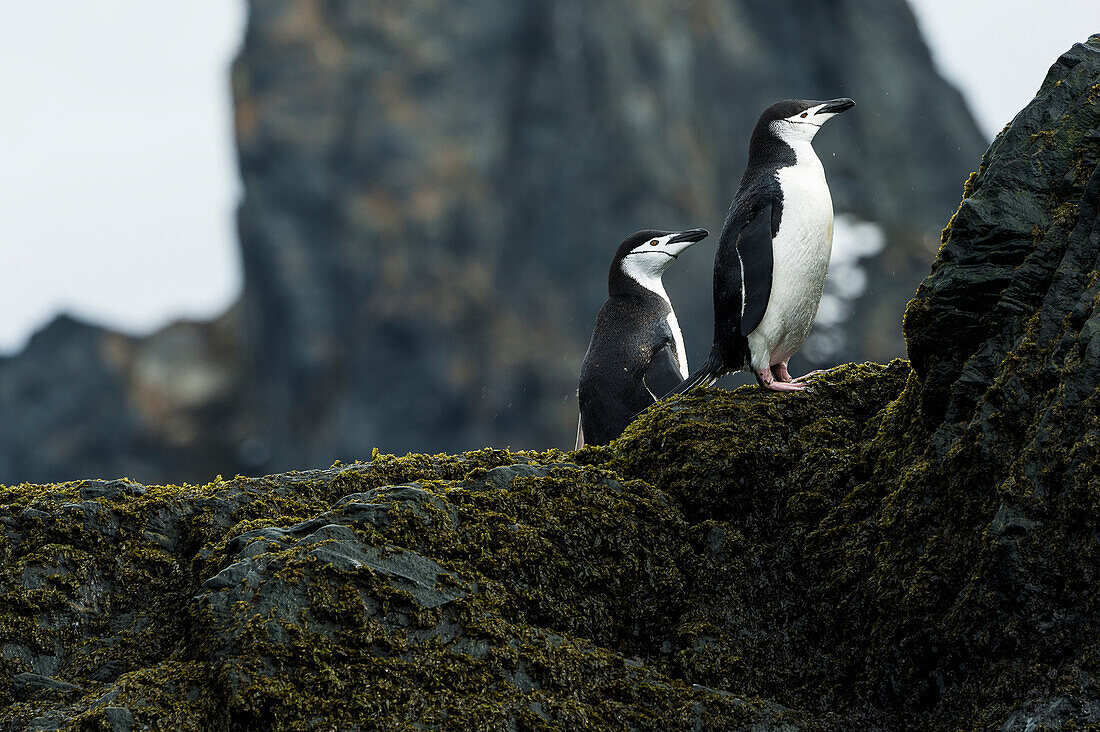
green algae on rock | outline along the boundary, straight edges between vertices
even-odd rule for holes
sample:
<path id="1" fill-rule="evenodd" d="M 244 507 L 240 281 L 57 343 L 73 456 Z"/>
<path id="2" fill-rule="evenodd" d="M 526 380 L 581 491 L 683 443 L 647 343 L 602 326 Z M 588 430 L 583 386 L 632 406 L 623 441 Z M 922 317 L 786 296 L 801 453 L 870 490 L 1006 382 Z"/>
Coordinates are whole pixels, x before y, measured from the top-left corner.
<path id="1" fill-rule="evenodd" d="M 449 728 L 610 728 L 669 729 L 743 722 L 783 729 L 800 716 L 775 705 L 665 676 L 646 662 L 666 633 L 665 620 L 682 595 L 686 523 L 668 498 L 640 481 L 622 481 L 605 470 L 561 463 L 559 452 L 536 456 L 486 451 L 459 456 L 376 457 L 375 462 L 306 473 L 96 497 L 80 511 L 61 510 L 81 494 L 81 484 L 4 489 L 0 496 L 5 512 L 3 599 L 5 678 L 22 680 L 8 691 L 0 721 L 14 728 L 96 728 L 123 708 L 139 728 L 313 729 L 322 722 L 340 729 Z M 81 556 L 83 575 L 54 571 L 45 596 L 14 602 L 31 575 L 56 568 L 52 556 Z M 157 552 L 167 560 L 139 578 L 125 574 L 129 553 Z M 176 525 L 165 532 L 164 508 L 174 513 Z M 40 514 L 65 516 L 42 528 Z M 25 681 L 32 668 L 44 679 L 36 685 Z M 93 538 L 112 531 L 118 545 Z"/>

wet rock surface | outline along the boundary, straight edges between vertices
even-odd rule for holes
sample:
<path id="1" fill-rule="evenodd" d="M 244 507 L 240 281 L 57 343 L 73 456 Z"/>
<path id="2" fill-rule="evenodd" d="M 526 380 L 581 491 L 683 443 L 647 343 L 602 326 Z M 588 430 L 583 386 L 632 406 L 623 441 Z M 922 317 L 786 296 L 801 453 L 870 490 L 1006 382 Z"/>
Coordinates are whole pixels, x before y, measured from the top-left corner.
<path id="1" fill-rule="evenodd" d="M 1100 533 L 1100 406 L 1096 379 L 1100 289 L 1100 134 L 1100 39 L 1099 35 L 1059 58 L 1041 93 L 992 146 L 945 235 L 944 247 L 905 316 L 912 363 L 845 365 L 814 379 L 811 389 L 795 394 L 702 389 L 656 404 L 611 446 L 537 454 L 487 450 L 459 455 L 374 456 L 370 463 L 197 486 L 142 486 L 123 480 L 0 488 L 0 728 L 15 729 L 429 729 L 1064 730 L 1095 727 L 1100 706 Z"/>

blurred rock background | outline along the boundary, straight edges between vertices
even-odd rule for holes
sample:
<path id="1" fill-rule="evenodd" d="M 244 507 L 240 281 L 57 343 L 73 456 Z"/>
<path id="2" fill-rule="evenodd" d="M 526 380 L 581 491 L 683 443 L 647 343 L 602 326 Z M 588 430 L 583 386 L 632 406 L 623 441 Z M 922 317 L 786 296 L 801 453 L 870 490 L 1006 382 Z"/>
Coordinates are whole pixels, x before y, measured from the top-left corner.
<path id="1" fill-rule="evenodd" d="M 794 370 L 904 354 L 900 313 L 928 269 L 943 227 L 987 144 L 957 91 L 939 76 L 904 1 L 683 0 L 471 0 L 467 2 L 252 0 L 244 45 L 231 73 L 244 196 L 238 217 L 245 286 L 239 302 L 215 322 L 181 322 L 139 339 L 63 317 L 35 336 L 23 353 L 0 361 L 0 483 L 124 475 L 148 482 L 210 479 L 214 474 L 255 474 L 371 457 L 371 450 L 434 452 L 507 445 L 517 449 L 571 446 L 575 427 L 575 377 L 596 312 L 606 295 L 607 262 L 619 242 L 636 229 L 705 226 L 713 233 L 665 276 L 694 364 L 704 357 L 711 338 L 710 273 L 714 244 L 745 161 L 748 136 L 760 110 L 781 97 L 853 97 L 859 105 L 816 138 L 838 210 L 838 258 L 821 324 Z"/>

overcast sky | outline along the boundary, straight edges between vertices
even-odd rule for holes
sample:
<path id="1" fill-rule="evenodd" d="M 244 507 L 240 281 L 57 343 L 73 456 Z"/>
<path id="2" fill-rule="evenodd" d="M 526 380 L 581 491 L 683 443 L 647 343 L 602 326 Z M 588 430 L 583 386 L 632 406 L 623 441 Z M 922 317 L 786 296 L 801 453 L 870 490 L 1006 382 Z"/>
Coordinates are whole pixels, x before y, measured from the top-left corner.
<path id="1" fill-rule="evenodd" d="M 222 312 L 237 296 L 241 278 L 234 219 L 240 188 L 233 149 L 228 68 L 244 30 L 245 0 L 190 0 L 185 3 L 142 0 L 26 0 L 0 4 L 0 300 L 0 354 L 18 351 L 32 332 L 63 310 L 132 334 L 145 334 L 177 317 L 210 318 Z M 996 0 L 915 0 L 915 10 L 941 71 L 964 91 L 983 129 L 992 137 L 1033 95 L 1051 62 L 1072 44 L 1100 30 L 1100 2 L 1093 0 L 1000 1 Z"/>
<path id="2" fill-rule="evenodd" d="M 241 277 L 234 218 L 240 187 L 233 147 L 228 67 L 244 32 L 244 0 L 94 0 L 22 0 L 0 3 L 0 331 L 0 354 L 22 347 L 30 332 L 43 326 L 60 310 L 131 333 L 145 333 L 179 316 L 206 318 L 220 314 L 237 296 Z"/>
<path id="3" fill-rule="evenodd" d="M 1034 95 L 1052 63 L 1074 43 L 1086 40 L 1091 34 L 1100 33 L 1100 0 L 909 0 L 941 73 L 963 91 L 977 120 L 991 140 Z"/>

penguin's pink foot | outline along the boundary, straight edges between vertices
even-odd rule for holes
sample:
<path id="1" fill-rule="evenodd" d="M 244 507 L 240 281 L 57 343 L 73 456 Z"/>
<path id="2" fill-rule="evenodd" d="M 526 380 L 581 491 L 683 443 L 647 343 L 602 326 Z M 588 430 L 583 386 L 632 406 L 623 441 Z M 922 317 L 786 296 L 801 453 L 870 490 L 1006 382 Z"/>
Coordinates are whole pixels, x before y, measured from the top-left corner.
<path id="1" fill-rule="evenodd" d="M 805 389 L 805 385 L 793 383 L 786 381 L 777 380 L 771 368 L 767 368 L 754 371 L 758 382 L 763 387 L 770 390 L 785 392 L 798 391 Z"/>
<path id="2" fill-rule="evenodd" d="M 792 382 L 783 382 L 775 381 L 771 384 L 765 387 L 775 391 L 786 392 L 800 391 L 807 388 L 806 385 Z"/>
<path id="3" fill-rule="evenodd" d="M 795 382 L 801 382 L 812 377 L 826 373 L 827 373 L 827 370 L 814 370 L 795 379 L 792 380 Z"/>
<path id="4" fill-rule="evenodd" d="M 823 373 L 824 371 L 819 370 L 808 373 L 800 377 L 794 379 L 790 376 L 786 362 L 771 366 L 771 370 L 777 382 L 790 383 L 797 383 L 816 375 Z"/>

